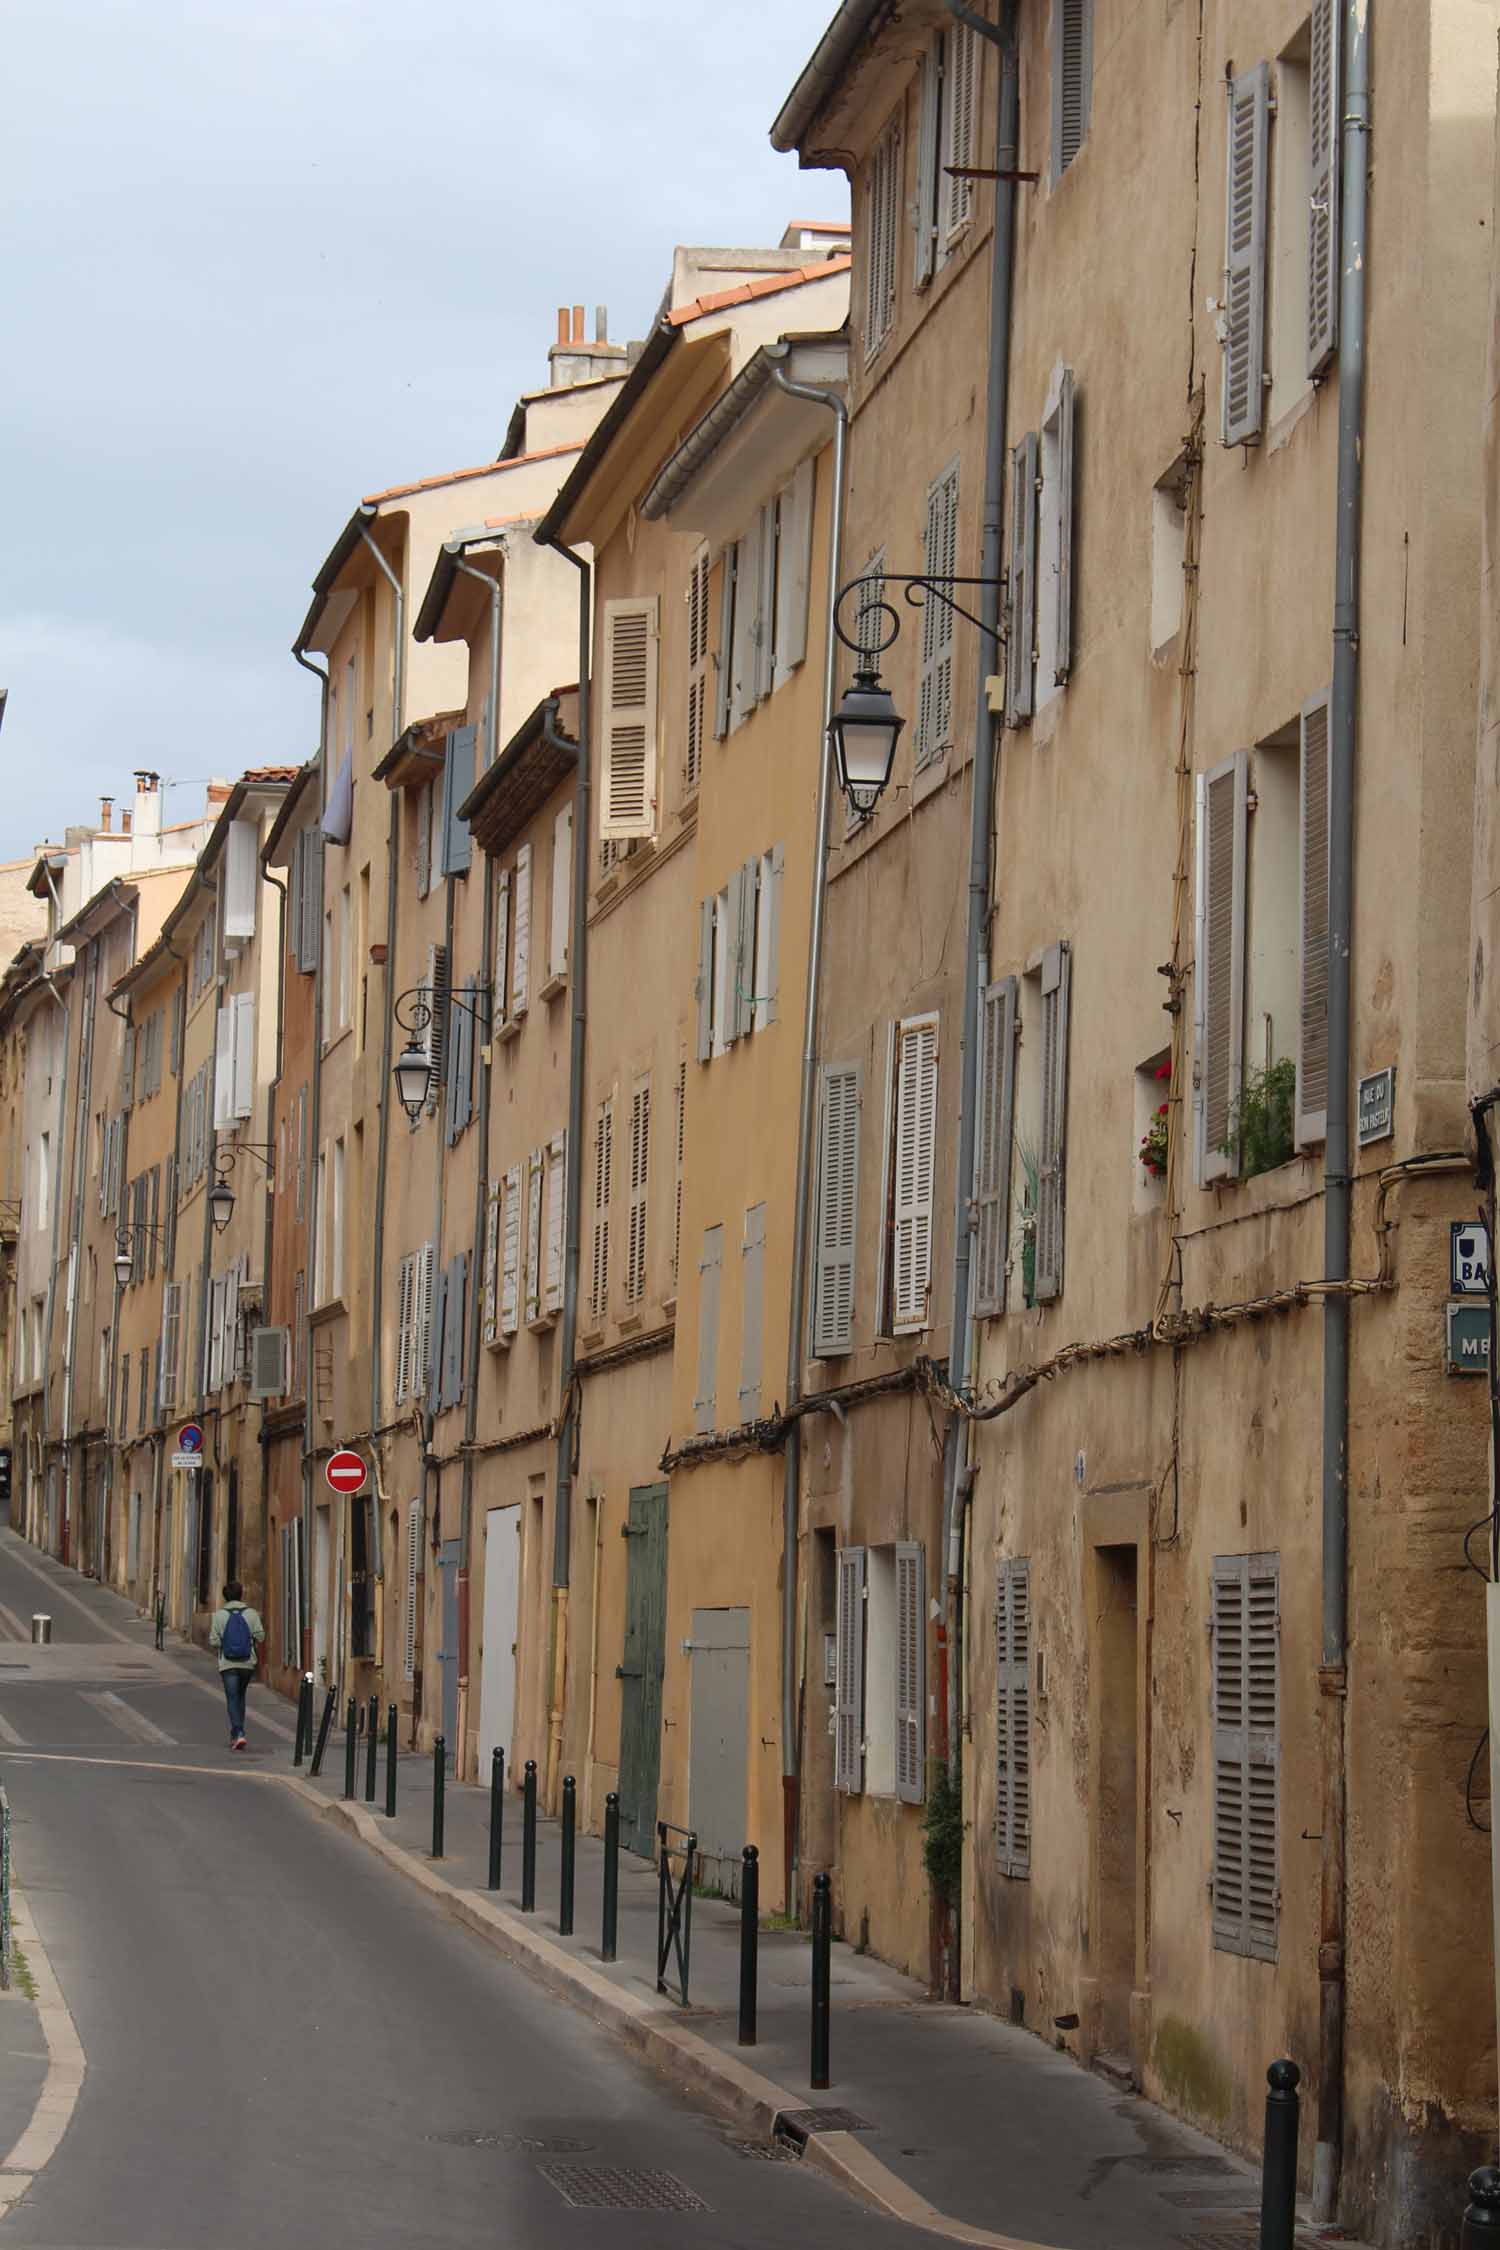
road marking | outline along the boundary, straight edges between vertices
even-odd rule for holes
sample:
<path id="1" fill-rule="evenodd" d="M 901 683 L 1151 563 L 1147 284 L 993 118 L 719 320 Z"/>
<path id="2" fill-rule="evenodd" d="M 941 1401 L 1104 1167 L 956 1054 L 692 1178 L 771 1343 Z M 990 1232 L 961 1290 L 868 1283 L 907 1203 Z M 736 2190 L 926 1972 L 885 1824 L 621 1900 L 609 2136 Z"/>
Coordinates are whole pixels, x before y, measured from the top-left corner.
<path id="1" fill-rule="evenodd" d="M 35 1984 L 37 2015 L 50 2057 L 47 2072 L 30 2121 L 0 2164 L 0 2215 L 21 2199 L 55 2153 L 71 2121 L 86 2073 L 86 2059 L 74 2022 L 53 1970 L 23 1892 L 12 1886 L 13 1921 Z"/>
<path id="2" fill-rule="evenodd" d="M 127 1645 L 136 1645 L 136 1639 L 106 1623 L 94 1608 L 61 1584 L 52 1574 L 41 1569 L 22 1551 L 18 1535 L 9 1532 L 0 1551 L 45 1585 L 49 1591 L 79 1611 L 108 1636 Z M 22 1634 L 23 1639 L 29 1638 L 29 1634 Z"/>
<path id="3" fill-rule="evenodd" d="M 17 1614 L 6 1605 L 0 1603 L 0 1618 L 11 1632 L 16 1641 L 23 1643 L 29 1640 L 29 1629 Z"/>
<path id="4" fill-rule="evenodd" d="M 0 1741 L 15 1747 L 24 1747 L 24 1737 L 0 1714 Z"/>
<path id="5" fill-rule="evenodd" d="M 84 1693 L 83 1700 L 99 1710 L 125 1733 L 137 1741 L 175 1747 L 176 1739 L 129 1705 L 113 1689 Z"/>
<path id="6" fill-rule="evenodd" d="M 211 1767 L 164 1761 L 149 1761 L 110 1756 L 64 1752 L 56 1753 L 24 1749 L 10 1754 L 10 1764 L 45 1762 L 73 1763 L 123 1770 L 139 1770 L 206 1775 L 218 1778 L 272 1780 L 281 1778 L 275 1771 L 237 1765 Z"/>

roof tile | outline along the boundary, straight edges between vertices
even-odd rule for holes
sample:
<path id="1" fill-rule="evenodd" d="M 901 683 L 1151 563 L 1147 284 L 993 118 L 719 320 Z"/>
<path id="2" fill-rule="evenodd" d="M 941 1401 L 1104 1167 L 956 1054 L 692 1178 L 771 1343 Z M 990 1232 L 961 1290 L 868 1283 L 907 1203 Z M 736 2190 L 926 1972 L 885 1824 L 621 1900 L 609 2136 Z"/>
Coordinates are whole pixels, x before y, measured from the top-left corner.
<path id="1" fill-rule="evenodd" d="M 770 274 L 758 280 L 700 297 L 670 313 L 667 317 L 669 326 L 680 327 L 698 318 L 731 305 L 764 297 L 849 270 L 852 264 L 850 253 L 839 253 L 791 272 Z"/>

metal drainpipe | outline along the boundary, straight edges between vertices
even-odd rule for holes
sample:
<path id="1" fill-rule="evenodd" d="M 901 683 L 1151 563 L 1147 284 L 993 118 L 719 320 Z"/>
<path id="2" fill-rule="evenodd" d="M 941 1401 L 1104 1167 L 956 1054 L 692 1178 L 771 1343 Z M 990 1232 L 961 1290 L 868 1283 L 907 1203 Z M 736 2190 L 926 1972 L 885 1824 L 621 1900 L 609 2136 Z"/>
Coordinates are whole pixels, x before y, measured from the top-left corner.
<path id="1" fill-rule="evenodd" d="M 310 1656 L 311 1605 L 308 1578 L 313 1552 L 313 1466 L 311 1314 L 319 1218 L 318 1159 L 321 1110 L 323 993 L 325 970 L 322 941 L 322 908 L 320 895 L 318 926 L 319 939 L 314 977 L 311 1092 L 309 1123 L 309 1162 L 305 1204 L 305 1238 L 309 1253 L 300 1358 L 304 1390 L 302 1454 L 301 1565 L 299 1572 L 299 1674 Z M 299 645 L 293 648 L 294 659 L 320 682 L 319 772 L 318 781 L 319 822 L 326 791 L 327 735 L 329 672 L 313 663 Z"/>
<path id="2" fill-rule="evenodd" d="M 558 537 L 544 542 L 579 572 L 578 733 L 575 779 L 573 885 L 569 973 L 571 1012 L 568 1125 L 565 1164 L 564 1274 L 554 1518 L 553 1588 L 558 1638 L 565 1633 L 570 1561 L 573 1458 L 580 1418 L 575 1388 L 584 1089 L 586 1054 L 589 844 L 591 823 L 591 729 L 592 574 L 590 565 Z M 554 1768 L 561 1749 L 562 1691 L 566 1674 L 566 1649 L 564 1641 L 554 1648 L 552 1707 L 549 1722 L 549 1803 L 555 1800 Z"/>
<path id="3" fill-rule="evenodd" d="M 97 985 L 97 941 L 91 941 L 81 1007 L 80 1032 L 80 1099 L 75 1119 L 70 1185 L 71 1197 L 69 1263 L 73 1278 L 67 1304 L 63 1378 L 62 1429 L 64 1482 L 63 1521 L 71 1536 L 75 1527 L 73 1512 L 73 1453 L 71 1436 L 80 1280 L 78 1268 L 83 1210 L 80 1150 L 92 1096 L 93 1024 Z M 125 1153 L 122 1134 L 121 1179 L 123 1184 Z M 71 1557 L 75 1568 L 81 1567 L 76 1553 Z M 61 1180 L 61 1147 L 59 1151 L 59 1185 Z"/>
<path id="4" fill-rule="evenodd" d="M 786 1385 L 787 1410 L 801 1399 L 813 1124 L 816 1111 L 819 1018 L 832 766 L 828 730 L 834 707 L 837 658 L 835 623 L 843 540 L 848 411 L 842 395 L 791 380 L 779 363 L 790 355 L 785 341 L 767 348 L 775 382 L 786 394 L 826 406 L 835 416 L 833 473 L 829 541 L 823 724 L 820 736 L 808 957 L 799 1099 Z M 794 1417 L 787 1426 L 784 1453 L 782 1528 L 781 1716 L 783 1799 L 783 1878 L 785 1911 L 793 1911 L 800 1809 L 800 1754 L 797 1681 L 798 1560 L 800 1524 L 800 1419 Z"/>
<path id="5" fill-rule="evenodd" d="M 52 1198 L 51 1239 L 44 1320 L 43 1379 L 41 1442 L 44 1511 L 46 1506 L 46 1456 L 50 1417 L 51 1389 L 51 1344 L 56 1304 L 56 1284 L 62 1228 L 62 1202 L 59 1163 L 58 1176 L 48 1183 Z M 71 1051 L 71 1014 L 67 1003 L 58 991 L 50 973 L 43 970 L 41 980 L 62 1015 L 63 1027 L 58 1114 L 59 1122 L 67 1115 L 69 1066 Z M 62 918 L 60 902 L 49 867 L 46 877 L 59 922 Z"/>
<path id="6" fill-rule="evenodd" d="M 276 1147 L 277 1099 L 284 1058 L 284 995 L 288 908 L 288 885 L 262 863 L 262 876 L 278 891 L 278 939 L 276 991 L 276 1038 L 274 1071 L 267 1101 L 267 1147 L 270 1160 Z M 270 1557 L 268 1402 L 262 1402 L 258 1437 L 261 1455 L 260 1519 L 263 1597 L 268 1597 Z M 270 1172 L 264 1219 L 262 1259 L 262 1318 L 269 1323 L 270 1315 L 275 1202 L 274 1195 L 281 1188 L 274 1172 Z"/>
<path id="7" fill-rule="evenodd" d="M 115 1416 L 117 1396 L 117 1374 L 120 1358 L 120 1316 L 123 1293 L 116 1277 L 111 1361 L 108 1385 L 105 1457 L 105 1508 L 112 1513 L 115 1490 Z M 118 1007 L 107 990 L 104 1002 L 129 1031 L 130 1019 L 128 1010 Z M 130 958 L 134 962 L 138 914 L 138 899 L 129 908 L 132 931 Z M 128 1121 L 123 1136 L 123 1147 L 128 1148 Z M 127 1400 L 128 1404 L 128 1361 L 126 1366 Z"/>
<path id="8" fill-rule="evenodd" d="M 1329 806 L 1328 1099 L 1325 1146 L 1325 1276 L 1334 1281 L 1348 1279 L 1350 1257 L 1350 1122 L 1353 803 L 1357 717 L 1366 287 L 1366 235 L 1370 117 L 1369 0 L 1345 0 L 1337 492 Z M 1319 1968 L 1320 2022 L 1317 2136 L 1314 2158 L 1314 2217 L 1332 2223 L 1339 2203 L 1343 2146 L 1346 1910 L 1345 1751 L 1347 1624 L 1349 1303 L 1343 1294 L 1329 1294 L 1324 1305 L 1322 1488 L 1322 1638 L 1323 1784 Z"/>
<path id="9" fill-rule="evenodd" d="M 372 1248 L 371 1312 L 371 1445 L 383 1419 L 381 1406 L 383 1279 L 387 1157 L 392 1089 L 393 1014 L 390 985 L 396 955 L 399 855 L 400 792 L 392 792 L 388 828 L 387 911 L 385 986 L 382 1002 L 382 1043 L 374 1238 Z M 403 587 L 365 524 L 360 536 L 392 589 L 394 603 L 393 704 L 392 741 L 399 740 L 403 725 L 405 665 L 405 601 Z"/>

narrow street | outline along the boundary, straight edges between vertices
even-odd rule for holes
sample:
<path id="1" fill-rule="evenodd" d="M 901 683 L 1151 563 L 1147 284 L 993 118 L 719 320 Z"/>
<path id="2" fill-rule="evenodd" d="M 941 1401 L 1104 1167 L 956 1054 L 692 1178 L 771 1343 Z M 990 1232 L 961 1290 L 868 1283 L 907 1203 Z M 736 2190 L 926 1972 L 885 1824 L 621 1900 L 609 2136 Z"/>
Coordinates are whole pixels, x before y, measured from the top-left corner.
<path id="1" fill-rule="evenodd" d="M 645 2245 L 687 2218 L 697 2241 L 748 2246 L 814 2239 L 830 2246 L 894 2239 L 894 2229 L 797 2165 L 747 2160 L 727 2127 L 695 2111 L 604 2034 L 431 1911 L 374 1860 L 317 1820 L 269 1775 L 287 1767 L 289 1728 L 284 1708 L 252 1690 L 249 1756 L 232 1757 L 213 1685 L 199 1654 L 157 1654 L 127 1605 L 39 1560 L 8 1531 L 0 1532 L 0 1635 L 17 1644 L 37 1608 L 53 1615 L 53 1647 L 0 1646 L 0 1764 L 13 1809 L 17 1877 L 84 2047 L 87 2077 L 58 2153 L 0 2224 L 0 2240 L 84 2250 L 233 2250 L 256 2243 L 398 2245 L 594 2241 L 602 2218 L 613 2241 Z M 701 2202 L 689 2211 L 571 2208 L 548 2164 L 644 2168 L 669 2173 Z M 0 2082 L 24 2061 L 0 2054 Z"/>

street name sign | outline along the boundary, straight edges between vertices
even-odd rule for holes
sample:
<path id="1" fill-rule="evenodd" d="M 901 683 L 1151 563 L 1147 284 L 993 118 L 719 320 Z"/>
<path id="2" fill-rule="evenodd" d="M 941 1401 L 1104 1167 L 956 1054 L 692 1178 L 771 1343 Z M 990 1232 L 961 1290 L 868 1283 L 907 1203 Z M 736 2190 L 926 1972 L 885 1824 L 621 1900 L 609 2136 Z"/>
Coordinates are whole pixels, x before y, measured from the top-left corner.
<path id="1" fill-rule="evenodd" d="M 1446 1373 L 1457 1376 L 1484 1376 L 1488 1374 L 1490 1353 L 1489 1310 L 1487 1305 L 1457 1303 L 1446 1306 Z"/>
<path id="2" fill-rule="evenodd" d="M 1450 1222 L 1450 1289 L 1452 1295 L 1486 1297 L 1489 1291 L 1490 1251 L 1488 1227 L 1481 1221 Z"/>

